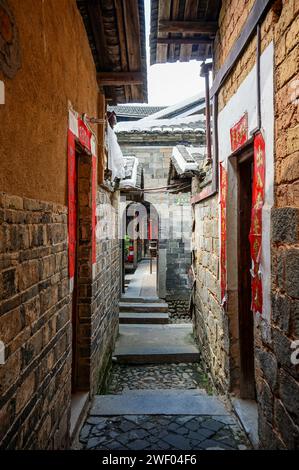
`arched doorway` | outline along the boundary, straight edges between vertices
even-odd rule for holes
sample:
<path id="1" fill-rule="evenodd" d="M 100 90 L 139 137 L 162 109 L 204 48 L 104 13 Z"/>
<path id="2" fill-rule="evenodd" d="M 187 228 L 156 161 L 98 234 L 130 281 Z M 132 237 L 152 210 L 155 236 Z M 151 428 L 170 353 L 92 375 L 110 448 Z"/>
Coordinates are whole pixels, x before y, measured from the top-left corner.
<path id="1" fill-rule="evenodd" d="M 159 248 L 159 218 L 158 213 L 154 205 L 145 200 L 141 202 L 128 202 L 123 218 L 124 236 L 123 249 L 123 262 L 124 270 L 123 293 L 127 294 L 130 290 L 133 297 L 146 297 L 157 296 Z M 128 288 L 134 276 L 134 289 L 132 289 L 132 285 Z"/>

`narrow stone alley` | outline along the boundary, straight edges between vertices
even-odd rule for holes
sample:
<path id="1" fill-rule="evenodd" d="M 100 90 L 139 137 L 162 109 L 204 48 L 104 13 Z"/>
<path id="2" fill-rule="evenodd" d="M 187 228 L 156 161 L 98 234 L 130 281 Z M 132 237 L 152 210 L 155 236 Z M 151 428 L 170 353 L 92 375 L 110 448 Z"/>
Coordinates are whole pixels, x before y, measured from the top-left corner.
<path id="1" fill-rule="evenodd" d="M 8 450 L 8 466 L 12 466 L 12 449 L 22 462 L 31 451 L 43 465 L 53 468 L 52 454 L 60 461 L 71 457 L 77 466 L 81 457 L 83 465 L 122 464 L 116 458 L 143 449 L 161 465 L 180 454 L 195 457 L 177 464 L 196 464 L 197 450 L 237 450 L 231 452 L 199 452 L 200 465 L 248 463 L 274 452 L 274 465 L 279 451 L 299 449 L 299 0 L 0 0 L 0 450 Z M 131 467 L 146 462 L 139 451 Z M 100 450 L 104 452 L 80 452 L 76 450 Z"/>
<path id="2" fill-rule="evenodd" d="M 155 295 L 154 271 L 149 275 L 149 262 L 144 260 L 130 277 L 129 285 L 120 303 L 120 332 L 114 353 L 114 360 L 106 389 L 96 395 L 85 423 L 80 432 L 80 447 L 87 450 L 209 450 L 249 449 L 250 445 L 246 436 L 224 398 L 216 396 L 208 379 L 199 364 L 199 352 L 193 338 L 191 323 L 169 324 L 167 305 Z M 146 292 L 151 295 L 139 297 L 141 292 Z"/>

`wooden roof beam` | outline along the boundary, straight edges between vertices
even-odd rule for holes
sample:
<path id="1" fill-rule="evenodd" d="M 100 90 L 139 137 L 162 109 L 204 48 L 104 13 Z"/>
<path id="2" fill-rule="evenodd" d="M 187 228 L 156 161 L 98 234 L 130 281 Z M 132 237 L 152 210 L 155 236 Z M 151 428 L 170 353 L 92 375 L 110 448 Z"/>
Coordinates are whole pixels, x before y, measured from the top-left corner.
<path id="1" fill-rule="evenodd" d="M 213 40 L 208 38 L 195 38 L 189 37 L 191 38 L 157 38 L 157 44 L 165 44 L 170 45 L 168 44 L 188 45 L 193 45 L 210 44 L 214 41 Z"/>
<path id="2" fill-rule="evenodd" d="M 158 33 L 186 33 L 193 34 L 191 33 L 202 34 L 216 34 L 218 26 L 218 22 L 208 21 L 185 21 L 159 20 Z"/>
<path id="3" fill-rule="evenodd" d="M 144 79 L 142 72 L 101 72 L 97 74 L 97 79 L 100 86 L 113 86 L 134 85 L 139 85 L 143 83 Z"/>

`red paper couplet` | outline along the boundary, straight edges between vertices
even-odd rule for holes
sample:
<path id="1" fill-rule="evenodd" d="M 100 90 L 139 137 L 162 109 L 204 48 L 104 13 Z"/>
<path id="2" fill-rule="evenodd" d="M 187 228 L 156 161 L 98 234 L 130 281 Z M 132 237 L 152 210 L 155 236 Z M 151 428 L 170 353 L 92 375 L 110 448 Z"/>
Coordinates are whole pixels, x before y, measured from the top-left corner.
<path id="1" fill-rule="evenodd" d="M 75 144 L 76 138 L 89 153 L 92 153 L 92 133 L 88 128 L 82 119 L 78 118 L 74 115 L 73 118 L 77 120 L 78 127 L 74 130 L 68 129 L 68 247 L 69 269 L 69 276 L 71 281 L 73 280 L 75 273 L 76 254 L 77 232 L 77 199 L 76 195 L 77 185 L 77 174 L 76 159 Z M 92 160 L 92 264 L 96 263 L 96 226 L 97 222 L 96 215 L 96 203 L 97 181 L 97 162 L 96 155 L 92 154 L 91 156 Z"/>
<path id="2" fill-rule="evenodd" d="M 77 202 L 76 195 L 77 177 L 76 166 L 75 143 L 75 136 L 69 128 L 68 133 L 68 247 L 69 269 L 69 276 L 71 280 L 74 278 L 75 270 L 75 264 L 77 228 Z"/>
<path id="3" fill-rule="evenodd" d="M 96 203 L 97 181 L 97 175 L 96 160 L 96 156 L 92 155 L 92 264 L 96 263 L 96 226 L 97 222 L 96 209 Z"/>
<path id="4" fill-rule="evenodd" d="M 252 308 L 253 313 L 262 313 L 263 302 L 262 279 L 261 280 L 260 264 L 262 245 L 262 211 L 264 202 L 265 188 L 265 143 L 262 134 L 260 133 L 256 135 L 254 142 L 254 172 L 253 177 L 252 200 L 251 225 L 249 237 L 251 251 L 252 267 L 251 271 L 252 279 L 251 285 L 252 293 L 251 310 Z"/>
<path id="5" fill-rule="evenodd" d="M 92 134 L 83 121 L 79 118 L 78 119 L 78 136 L 79 140 L 83 147 L 84 147 L 90 151 L 91 151 L 91 138 Z"/>
<path id="6" fill-rule="evenodd" d="M 221 288 L 221 302 L 223 305 L 225 301 L 226 291 L 226 284 L 227 286 L 226 277 L 226 217 L 226 210 L 227 188 L 227 171 L 220 162 L 220 212 L 221 234 L 221 241 L 220 262 L 221 274 L 220 272 L 221 278 L 220 282 Z"/>

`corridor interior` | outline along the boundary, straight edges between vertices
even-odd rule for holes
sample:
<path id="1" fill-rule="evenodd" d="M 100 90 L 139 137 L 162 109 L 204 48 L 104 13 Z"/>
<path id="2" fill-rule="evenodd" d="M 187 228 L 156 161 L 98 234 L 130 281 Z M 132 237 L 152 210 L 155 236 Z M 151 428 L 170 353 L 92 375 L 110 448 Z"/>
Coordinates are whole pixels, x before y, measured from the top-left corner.
<path id="1" fill-rule="evenodd" d="M 96 395 L 74 446 L 88 450 L 166 450 L 247 449 L 251 447 L 246 435 L 225 399 L 214 394 L 212 386 L 200 365 L 200 353 L 194 340 L 191 317 L 187 323 L 185 316 L 180 323 L 169 311 L 167 303 L 158 297 L 156 291 L 156 272 L 155 260 L 150 274 L 150 261 L 145 259 L 139 263 L 134 273 L 126 277 L 127 288 L 120 301 L 120 323 L 119 334 L 106 387 Z"/>

